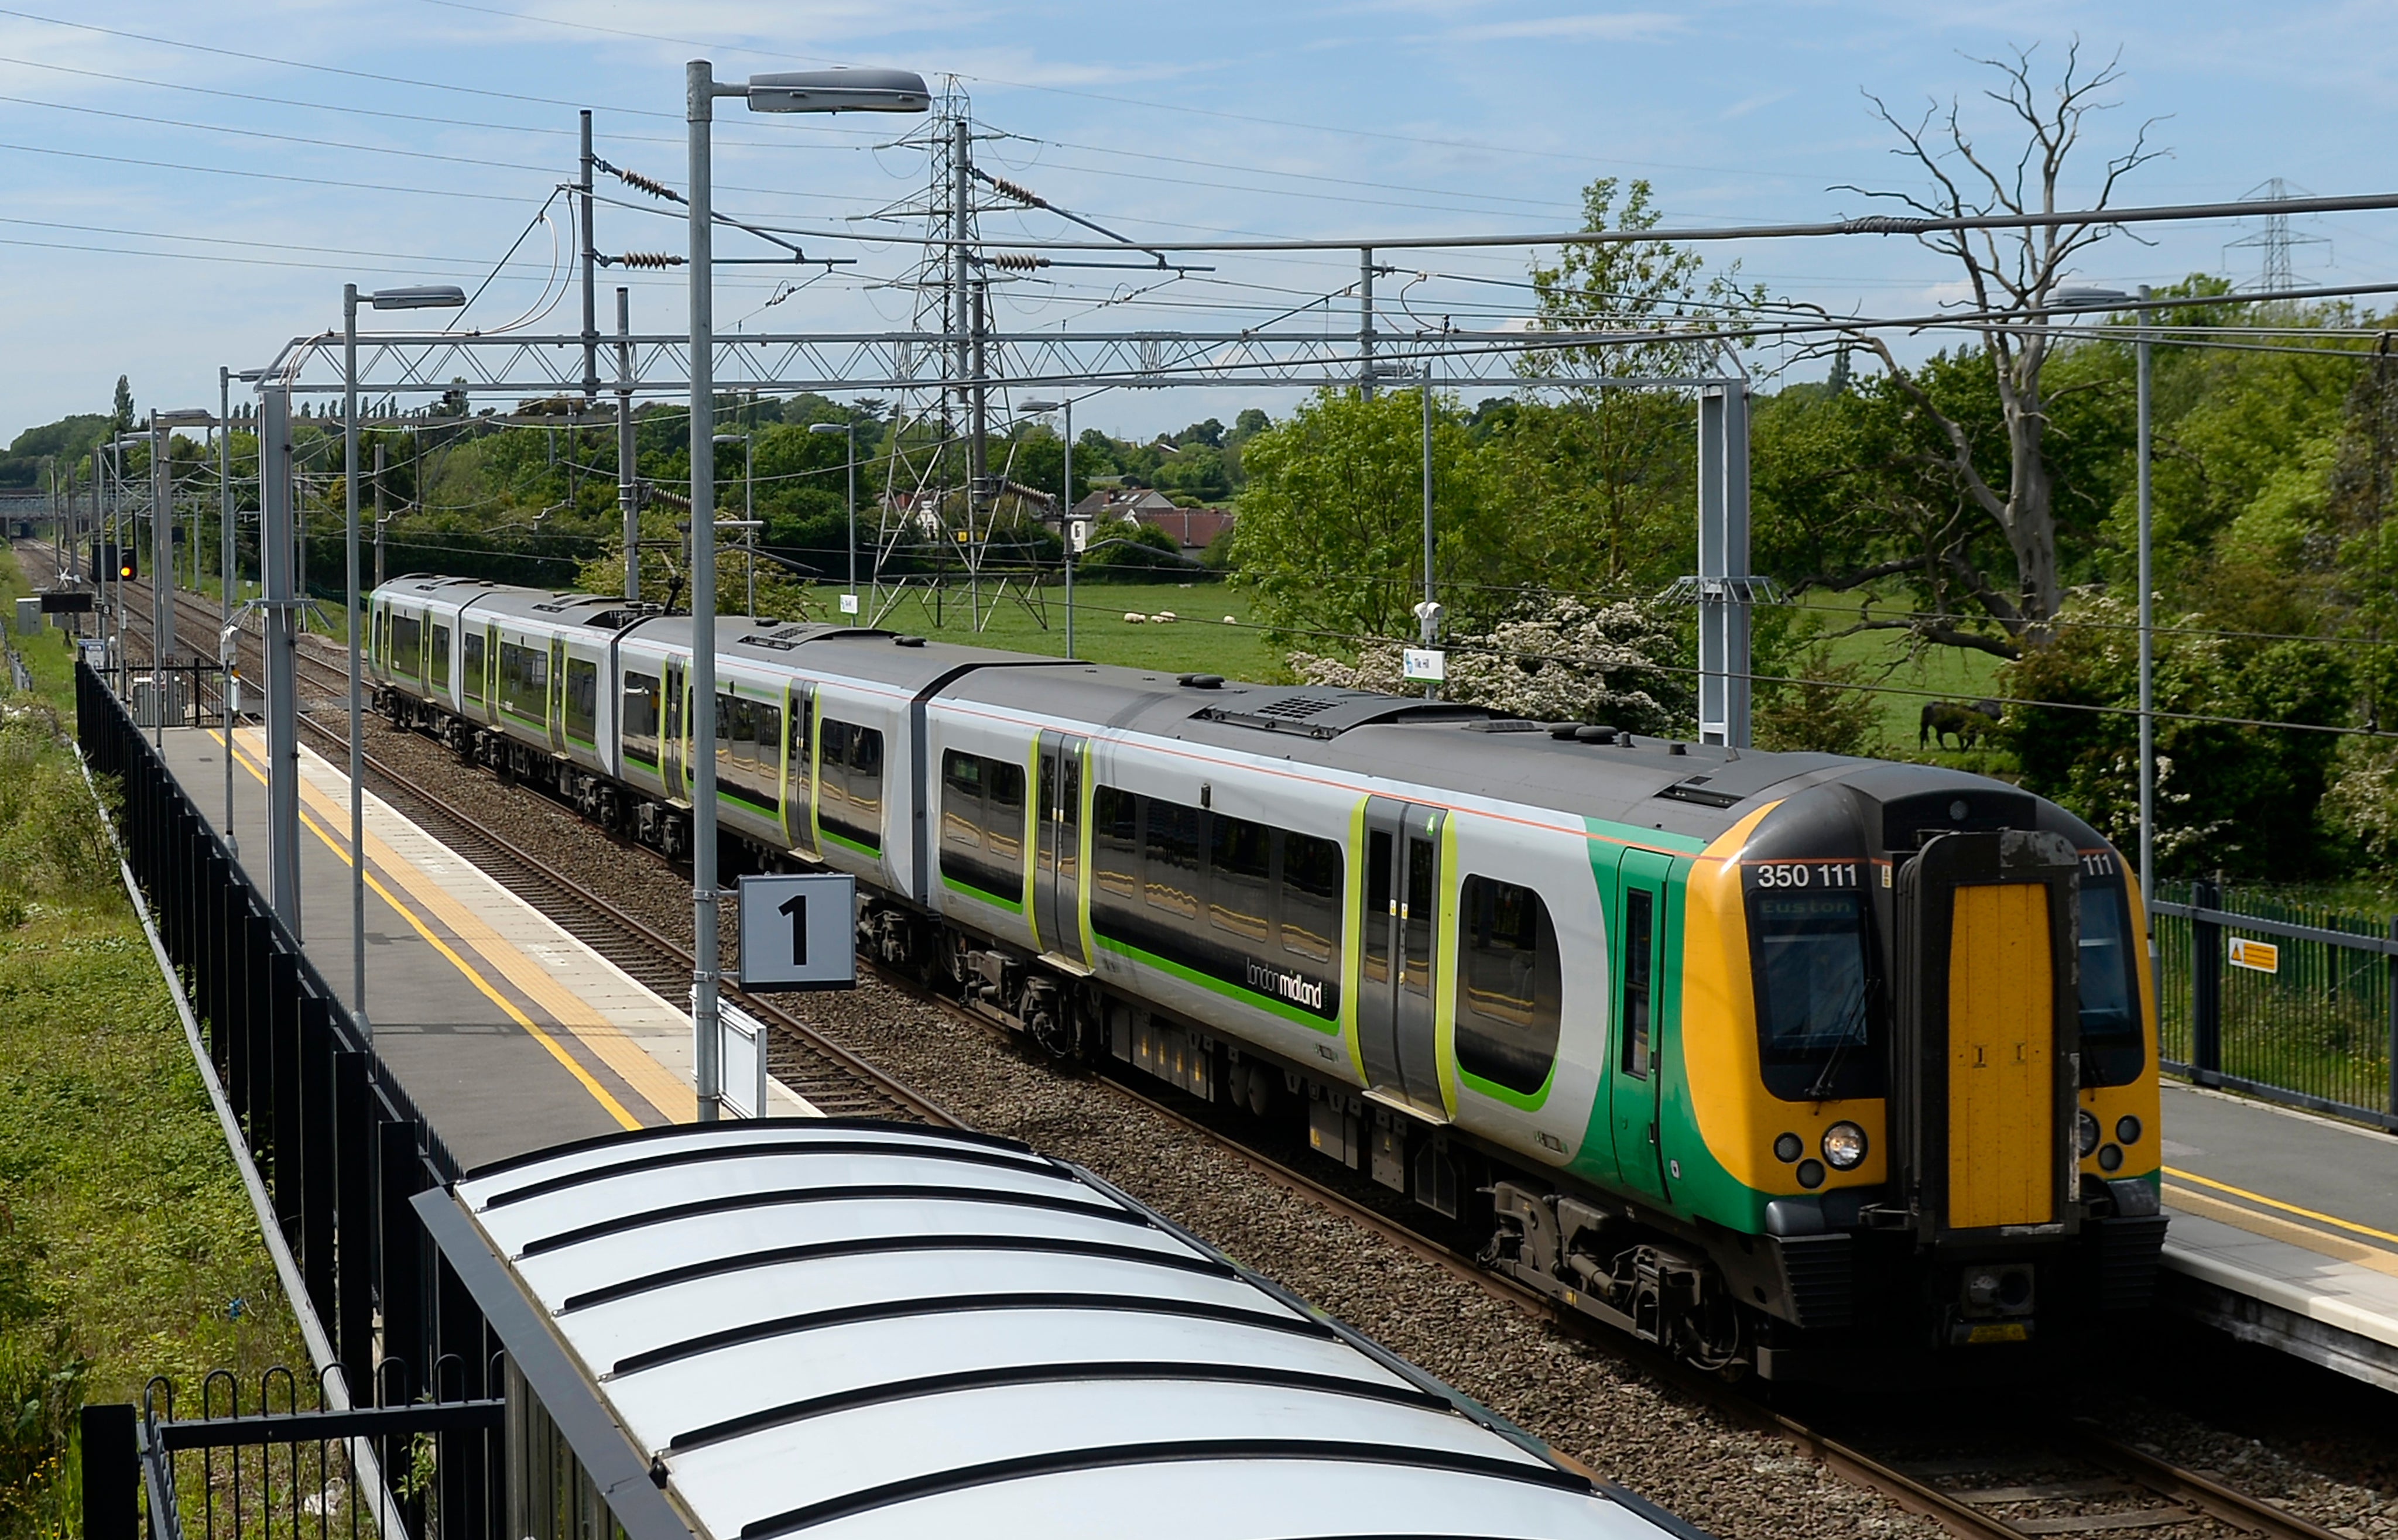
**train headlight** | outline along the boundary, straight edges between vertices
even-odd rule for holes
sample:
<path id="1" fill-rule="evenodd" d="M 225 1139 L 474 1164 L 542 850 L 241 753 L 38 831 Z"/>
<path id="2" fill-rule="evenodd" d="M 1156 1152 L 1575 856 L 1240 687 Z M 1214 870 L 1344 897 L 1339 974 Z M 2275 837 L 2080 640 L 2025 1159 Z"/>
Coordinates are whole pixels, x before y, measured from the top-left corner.
<path id="1" fill-rule="evenodd" d="M 2076 1124 L 2078 1151 L 2081 1157 L 2087 1158 L 2097 1148 L 2101 1139 L 2101 1128 L 2095 1117 L 2086 1109 L 2078 1112 Z"/>
<path id="2" fill-rule="evenodd" d="M 2108 1143 L 2098 1151 L 2098 1163 L 2102 1170 L 2111 1174 L 2122 1166 L 2124 1158 L 2121 1146 Z"/>
<path id="3" fill-rule="evenodd" d="M 2130 1145 L 2137 1143 L 2143 1132 L 2143 1127 L 2139 1119 L 2135 1116 L 2127 1114 L 2119 1118 L 2115 1130 L 2117 1139 L 2122 1145 Z"/>
<path id="4" fill-rule="evenodd" d="M 1804 1152 L 1802 1141 L 1797 1133 L 1785 1132 L 1777 1136 L 1773 1145 L 1773 1153 L 1777 1158 L 1786 1164 L 1798 1161 Z"/>
<path id="5" fill-rule="evenodd" d="M 1845 1172 L 1855 1169 L 1866 1156 L 1867 1141 L 1864 1131 L 1853 1122 L 1842 1121 L 1831 1126 L 1824 1134 L 1821 1145 L 1824 1158 L 1835 1170 Z"/>

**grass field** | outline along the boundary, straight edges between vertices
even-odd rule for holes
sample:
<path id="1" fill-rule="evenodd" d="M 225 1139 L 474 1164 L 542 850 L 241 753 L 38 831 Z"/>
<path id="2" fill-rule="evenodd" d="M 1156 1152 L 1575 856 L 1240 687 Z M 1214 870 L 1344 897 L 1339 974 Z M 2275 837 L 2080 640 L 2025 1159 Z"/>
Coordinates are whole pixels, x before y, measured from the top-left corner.
<path id="1" fill-rule="evenodd" d="M 269 1363 L 306 1364 L 305 1353 L 149 945 L 117 882 L 113 854 L 74 864 L 45 834 L 75 823 L 98 835 L 71 751 L 49 737 L 49 710 L 72 723 L 72 657 L 55 631 L 9 640 L 35 675 L 34 697 L 10 696 L 0 679 L 0 1537 L 79 1533 L 74 1416 L 83 1401 L 138 1401 L 149 1375 L 167 1373 L 188 1394 L 209 1368 L 232 1367 L 250 1381 Z M 0 551 L 0 600 L 26 591 L 14 558 Z"/>
<path id="2" fill-rule="evenodd" d="M 1078 582 L 1075 590 L 1076 655 L 1089 661 L 1175 673 L 1207 672 L 1236 679 L 1270 681 L 1285 676 L 1283 657 L 1252 623 L 1251 595 L 1214 582 L 1186 584 Z M 989 585 L 971 614 L 967 588 L 958 584 L 943 591 L 937 609 L 925 591 L 911 591 L 878 622 L 887 629 L 963 643 L 1052 656 L 1063 656 L 1065 612 L 1062 586 L 1043 587 L 1029 603 L 1013 584 L 994 602 Z M 811 615 L 837 617 L 839 588 L 819 586 L 807 590 Z M 1128 623 L 1124 617 L 1134 610 L 1147 616 L 1171 612 L 1179 618 L 1171 623 Z"/>

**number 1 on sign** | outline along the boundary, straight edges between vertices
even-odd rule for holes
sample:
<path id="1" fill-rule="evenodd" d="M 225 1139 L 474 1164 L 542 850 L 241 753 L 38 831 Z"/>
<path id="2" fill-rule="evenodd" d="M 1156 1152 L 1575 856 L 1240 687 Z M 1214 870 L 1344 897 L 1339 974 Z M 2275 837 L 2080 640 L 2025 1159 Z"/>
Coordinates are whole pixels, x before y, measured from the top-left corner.
<path id="1" fill-rule="evenodd" d="M 806 899 L 804 894 L 796 894 L 778 906 L 777 912 L 790 917 L 792 933 L 792 962 L 794 966 L 804 966 L 807 962 Z"/>

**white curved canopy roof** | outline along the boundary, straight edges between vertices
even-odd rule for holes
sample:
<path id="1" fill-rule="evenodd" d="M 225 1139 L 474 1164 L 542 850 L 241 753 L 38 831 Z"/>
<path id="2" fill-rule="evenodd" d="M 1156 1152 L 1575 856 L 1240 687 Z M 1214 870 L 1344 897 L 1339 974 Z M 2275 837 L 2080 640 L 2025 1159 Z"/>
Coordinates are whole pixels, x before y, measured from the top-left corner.
<path id="1" fill-rule="evenodd" d="M 1004 1141 L 909 1126 L 806 1119 L 675 1128 L 612 1137 L 476 1172 L 454 1189 L 483 1241 L 573 1359 L 602 1408 L 684 1517 L 711 1540 L 807 1534 L 841 1539 L 947 1533 L 1233 1540 L 1369 1534 L 1661 1540 L 1669 1531 L 1553 1461 L 1534 1440 L 1179 1231 L 1087 1173 Z"/>

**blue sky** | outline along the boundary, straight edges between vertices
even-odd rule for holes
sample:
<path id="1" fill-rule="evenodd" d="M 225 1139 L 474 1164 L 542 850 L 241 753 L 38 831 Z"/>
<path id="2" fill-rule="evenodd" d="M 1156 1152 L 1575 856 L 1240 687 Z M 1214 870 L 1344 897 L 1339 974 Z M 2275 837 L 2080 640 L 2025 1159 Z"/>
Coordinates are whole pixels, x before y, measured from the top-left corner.
<path id="1" fill-rule="evenodd" d="M 1935 0 L 1702 0 L 1674 7 L 1380 0 L 1295 6 L 823 0 L 632 5 L 622 0 L 251 0 L 241 6 L 8 0 L 0 14 L 0 433 L 104 404 L 120 371 L 143 407 L 213 404 L 218 367 L 263 363 L 288 337 L 338 323 L 341 283 L 482 282 L 573 165 L 575 106 L 594 107 L 604 157 L 680 184 L 682 61 L 708 56 L 721 76 L 829 63 L 891 63 L 957 77 L 985 131 L 980 163 L 1111 227 L 1152 240 L 1232 233 L 1319 236 L 1558 230 L 1577 223 L 1581 186 L 1596 175 L 1650 178 L 1669 222 L 1704 226 L 1870 211 L 1843 183 L 1920 187 L 1860 92 L 1911 113 L 1958 95 L 1987 144 L 2009 141 L 1974 59 L 2036 45 L 2047 78 L 2078 36 L 2085 68 L 2121 55 L 2120 107 L 2092 118 L 2070 202 L 2142 126 L 2170 153 L 2129 180 L 2120 202 L 2236 199 L 2273 176 L 2321 194 L 2386 191 L 2398 99 L 2398 27 L 2387 4 L 2116 6 Z M 922 197 L 924 164 L 890 120 L 751 117 L 733 102 L 719 109 L 720 208 L 828 226 Z M 1125 328 L 1249 324 L 1340 290 L 1354 275 L 1345 257 L 1218 258 L 1219 272 L 1141 292 L 1138 274 L 1079 274 L 1008 289 L 1003 326 Z M 1911 313 L 1955 296 L 1957 275 L 1932 253 L 1893 239 L 1710 247 L 1776 294 L 1876 314 Z M 721 280 L 717 314 L 725 328 L 842 330 L 905 325 L 904 248 L 859 241 L 856 268 L 790 292 L 755 268 Z M 1498 327 L 1521 301 L 1525 251 L 1393 255 L 1412 313 Z M 2256 253 L 2225 247 L 2251 230 L 2227 221 L 2110 241 L 2089 255 L 2083 276 L 2111 286 L 2170 281 L 2196 268 L 2250 276 Z M 2299 281 L 2363 284 L 2398 277 L 2398 214 L 2297 221 Z M 472 312 L 474 325 L 499 326 L 555 297 L 551 234 L 537 225 Z M 1084 422 L 1146 434 L 1253 403 L 1221 391 L 1122 395 L 1091 404 Z M 603 207 L 601 249 L 680 250 L 675 221 Z M 680 275 L 633 277 L 636 329 L 681 328 Z M 1042 217 L 1007 215 L 984 229 L 1057 233 Z M 542 327 L 575 326 L 572 297 Z"/>

